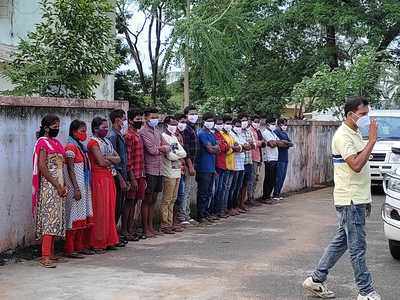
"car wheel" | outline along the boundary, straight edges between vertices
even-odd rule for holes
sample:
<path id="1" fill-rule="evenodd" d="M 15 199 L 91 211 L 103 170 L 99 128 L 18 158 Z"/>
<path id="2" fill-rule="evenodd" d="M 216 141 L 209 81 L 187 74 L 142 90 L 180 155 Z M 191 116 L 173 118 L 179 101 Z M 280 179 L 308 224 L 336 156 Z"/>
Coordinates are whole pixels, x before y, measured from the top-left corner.
<path id="1" fill-rule="evenodd" d="M 389 246 L 390 252 L 393 258 L 397 260 L 400 260 L 400 242 L 392 240 L 389 240 Z"/>

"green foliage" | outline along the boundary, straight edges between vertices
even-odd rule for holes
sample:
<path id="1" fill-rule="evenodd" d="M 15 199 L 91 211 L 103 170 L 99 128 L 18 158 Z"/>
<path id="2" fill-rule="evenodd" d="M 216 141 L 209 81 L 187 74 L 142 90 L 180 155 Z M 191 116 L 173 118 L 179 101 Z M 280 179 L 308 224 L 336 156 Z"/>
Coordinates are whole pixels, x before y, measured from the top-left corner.
<path id="1" fill-rule="evenodd" d="M 293 102 L 306 105 L 306 111 L 326 111 L 330 109 L 334 109 L 337 115 L 341 115 L 343 106 L 347 96 L 365 96 L 369 98 L 372 104 L 378 103 L 381 95 L 378 85 L 378 81 L 381 73 L 381 64 L 376 61 L 376 53 L 371 51 L 359 56 L 356 60 L 355 63 L 347 68 L 340 68 L 332 70 L 326 65 L 321 66 L 315 74 L 311 77 L 306 77 L 299 83 L 295 85 L 292 94 Z"/>
<path id="2" fill-rule="evenodd" d="M 109 14 L 113 12 L 113 8 L 109 0 L 72 0 L 68 1 L 60 0 L 42 0 L 41 5 L 43 14 L 41 23 L 36 26 L 33 32 L 29 33 L 27 39 L 21 41 L 11 63 L 5 72 L 5 76 L 15 85 L 15 89 L 9 93 L 16 95 L 33 95 L 67 97 L 94 98 L 94 90 L 98 84 L 98 77 L 108 75 L 115 69 L 116 65 L 113 29 L 113 23 Z"/>

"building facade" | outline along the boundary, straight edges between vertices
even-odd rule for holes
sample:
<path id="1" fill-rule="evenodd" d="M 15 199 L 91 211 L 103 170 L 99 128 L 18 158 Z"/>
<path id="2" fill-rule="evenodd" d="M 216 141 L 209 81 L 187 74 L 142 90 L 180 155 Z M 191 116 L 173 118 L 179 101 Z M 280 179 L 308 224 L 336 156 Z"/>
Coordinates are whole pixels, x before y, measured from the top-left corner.
<path id="1" fill-rule="evenodd" d="M 42 12 L 40 8 L 40 0 L 0 0 L 0 73 L 9 60 L 11 52 L 13 51 L 21 38 L 25 38 L 29 32 L 33 30 L 35 26 L 41 19 Z M 99 78 L 99 85 L 95 92 L 96 99 L 101 100 L 114 100 L 114 76 L 109 75 L 105 78 Z M 0 91 L 8 90 L 12 87 L 10 83 L 0 75 Z"/>

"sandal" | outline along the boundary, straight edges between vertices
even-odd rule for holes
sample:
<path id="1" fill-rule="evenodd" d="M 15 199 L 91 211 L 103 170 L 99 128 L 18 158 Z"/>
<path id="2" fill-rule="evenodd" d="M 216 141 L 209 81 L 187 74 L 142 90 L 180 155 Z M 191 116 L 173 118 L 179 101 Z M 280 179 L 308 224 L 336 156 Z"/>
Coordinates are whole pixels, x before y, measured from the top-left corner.
<path id="1" fill-rule="evenodd" d="M 94 249 L 93 252 L 94 250 L 95 254 L 105 254 L 106 252 L 106 250 L 102 249 Z"/>
<path id="2" fill-rule="evenodd" d="M 55 265 L 53 260 L 49 258 L 41 258 L 39 262 L 40 265 L 45 268 L 56 268 L 56 265 Z"/>
<path id="3" fill-rule="evenodd" d="M 83 250 L 78 253 L 85 255 L 92 255 L 96 254 L 95 251 L 89 249 L 85 249 Z"/>
<path id="4" fill-rule="evenodd" d="M 65 257 L 73 259 L 82 259 L 86 258 L 81 254 L 77 253 L 73 253 L 69 254 L 65 254 Z"/>
<path id="5" fill-rule="evenodd" d="M 65 263 L 69 261 L 65 258 L 60 256 L 52 256 L 50 259 L 54 262 L 61 263 Z"/>

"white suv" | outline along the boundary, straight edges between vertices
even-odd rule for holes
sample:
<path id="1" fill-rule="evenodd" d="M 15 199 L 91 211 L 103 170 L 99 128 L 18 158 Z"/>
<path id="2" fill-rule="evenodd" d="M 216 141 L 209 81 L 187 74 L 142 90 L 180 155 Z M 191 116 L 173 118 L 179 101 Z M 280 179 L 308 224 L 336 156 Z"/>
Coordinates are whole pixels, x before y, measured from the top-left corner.
<path id="1" fill-rule="evenodd" d="M 385 235 L 389 242 L 389 248 L 392 256 L 396 259 L 400 260 L 400 169 L 390 173 L 385 174 L 383 184 L 386 195 L 385 202 L 382 209 L 382 215 L 384 222 L 384 229 Z M 400 149 L 395 149 L 394 147 L 393 152 L 395 154 L 400 155 Z"/>
<path id="2" fill-rule="evenodd" d="M 400 148 L 400 110 L 376 110 L 369 113 L 370 116 L 376 118 L 378 122 L 378 140 L 374 148 L 370 157 L 370 167 L 371 181 L 372 185 L 382 185 L 383 181 L 383 175 L 386 173 L 395 171 L 400 165 L 400 155 L 392 152 L 392 148 Z M 364 139 L 368 138 L 368 131 L 362 131 Z"/>

